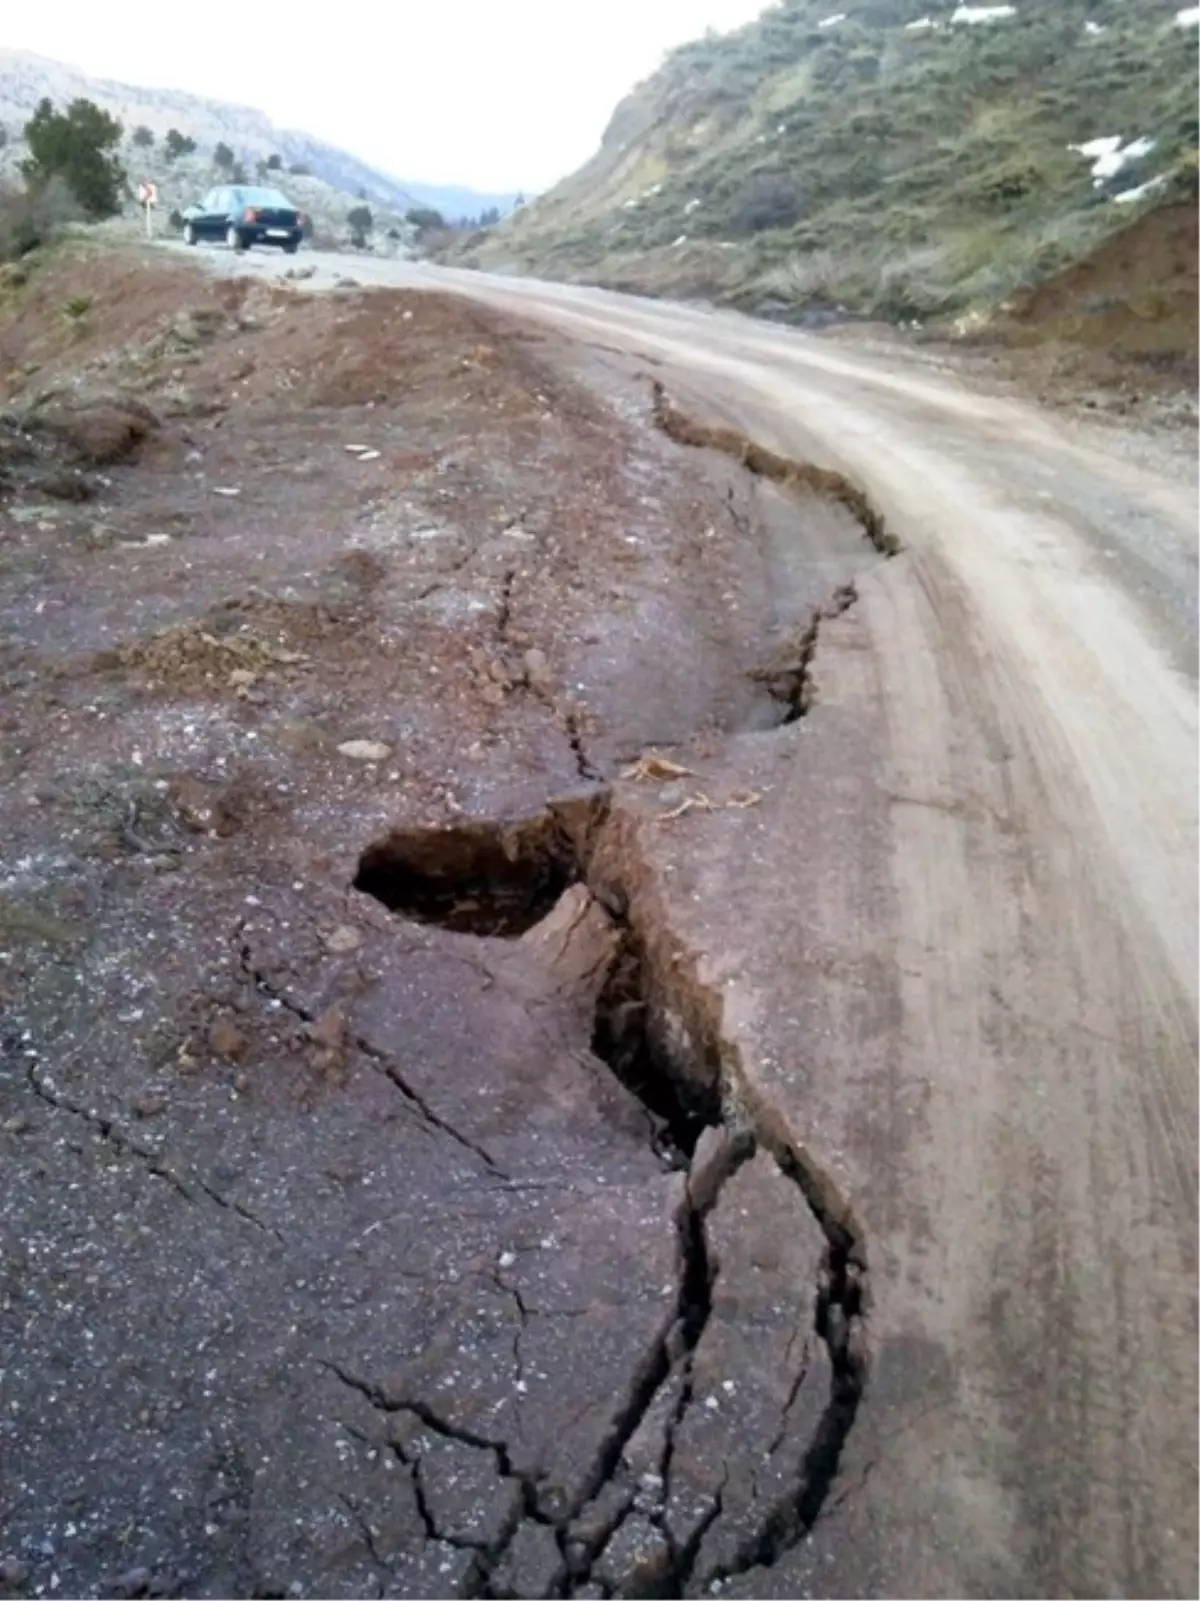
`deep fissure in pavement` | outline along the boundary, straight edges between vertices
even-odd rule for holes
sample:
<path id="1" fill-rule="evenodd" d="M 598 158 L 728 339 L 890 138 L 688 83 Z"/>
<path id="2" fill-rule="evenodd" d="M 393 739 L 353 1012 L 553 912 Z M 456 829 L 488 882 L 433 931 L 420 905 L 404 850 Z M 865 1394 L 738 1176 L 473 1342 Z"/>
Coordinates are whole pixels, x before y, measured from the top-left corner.
<path id="1" fill-rule="evenodd" d="M 713 1082 L 700 1079 L 686 1060 L 678 1061 L 665 1047 L 648 988 L 647 965 L 639 941 L 626 924 L 623 929 L 621 943 L 597 1002 L 590 1048 L 641 1103 L 661 1127 L 660 1145 L 688 1163 L 703 1129 L 721 1123 L 720 1097 Z"/>
<path id="2" fill-rule="evenodd" d="M 699 423 L 672 402 L 660 380 L 652 380 L 652 417 L 655 425 L 677 443 L 691 447 L 713 449 L 738 461 L 749 473 L 788 488 L 810 490 L 844 505 L 858 521 L 867 539 L 885 558 L 898 554 L 902 548 L 898 537 L 886 528 L 884 516 L 859 486 L 839 471 L 788 457 L 763 447 L 736 429 Z"/>
<path id="3" fill-rule="evenodd" d="M 775 727 L 785 726 L 805 716 L 811 707 L 815 692 L 811 667 L 818 645 L 822 623 L 840 617 L 857 599 L 857 587 L 851 582 L 837 587 L 828 602 L 813 610 L 805 627 L 777 651 L 769 664 L 751 670 L 750 677 L 764 686 L 778 709 Z"/>
<path id="4" fill-rule="evenodd" d="M 685 1190 L 676 1214 L 676 1291 L 673 1315 L 643 1356 L 571 1506 L 542 1502 L 539 1486 L 524 1484 L 523 1509 L 493 1547 L 478 1552 L 465 1593 L 486 1597 L 512 1594 L 498 1580 L 500 1567 L 525 1519 L 553 1527 L 563 1563 L 550 1595 L 613 1594 L 676 1597 L 777 1561 L 812 1529 L 833 1483 L 867 1378 L 863 1339 L 866 1267 L 862 1241 L 826 1175 L 772 1123 L 763 1127 L 741 1078 L 740 1057 L 721 1031 L 720 1000 L 702 985 L 670 938 L 649 927 L 626 887 L 636 879 L 622 855 L 629 843 L 609 836 L 610 795 L 602 791 L 515 821 L 473 821 L 440 828 L 394 830 L 363 853 L 355 885 L 403 915 L 460 933 L 510 937 L 526 932 L 550 912 L 565 888 L 581 882 L 606 912 L 619 939 L 595 1003 L 590 1047 L 648 1112 L 655 1150 L 670 1165 L 686 1172 Z M 723 1563 L 697 1572 L 704 1536 L 723 1511 L 721 1488 L 685 1540 L 677 1537 L 668 1517 L 677 1436 L 693 1399 L 692 1362 L 711 1319 L 720 1264 L 709 1249 L 707 1223 L 729 1178 L 760 1146 L 772 1156 L 821 1228 L 826 1244 L 817 1284 L 797 1284 L 796 1324 L 814 1332 L 829 1353 L 830 1394 L 793 1483 L 766 1508 Z M 658 1538 L 657 1554 L 616 1590 L 599 1579 L 604 1551 L 636 1509 Z M 659 1500 L 647 1510 L 624 1455 L 653 1411 L 669 1402 L 662 1435 Z M 833 615 L 852 602 L 852 588 L 835 596 Z M 618 1510 L 603 1512 L 615 1494 Z"/>

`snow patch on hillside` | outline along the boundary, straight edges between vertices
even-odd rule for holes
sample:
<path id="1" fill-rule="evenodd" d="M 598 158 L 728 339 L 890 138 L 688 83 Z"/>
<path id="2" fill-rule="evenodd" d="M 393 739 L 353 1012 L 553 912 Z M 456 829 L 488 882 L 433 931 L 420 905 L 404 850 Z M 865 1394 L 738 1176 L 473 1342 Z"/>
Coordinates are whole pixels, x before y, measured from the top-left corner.
<path id="1" fill-rule="evenodd" d="M 959 4 L 950 19 L 951 23 L 964 23 L 969 24 L 988 23 L 1017 15 L 1017 6 L 1010 4 L 982 5 Z"/>
<path id="2" fill-rule="evenodd" d="M 1154 149 L 1156 141 L 1152 138 L 1145 136 L 1136 137 L 1126 145 L 1121 135 L 1097 137 L 1083 143 L 1067 147 L 1091 160 L 1093 185 L 1098 187 L 1110 178 L 1118 174 L 1126 164 L 1144 157 Z"/>

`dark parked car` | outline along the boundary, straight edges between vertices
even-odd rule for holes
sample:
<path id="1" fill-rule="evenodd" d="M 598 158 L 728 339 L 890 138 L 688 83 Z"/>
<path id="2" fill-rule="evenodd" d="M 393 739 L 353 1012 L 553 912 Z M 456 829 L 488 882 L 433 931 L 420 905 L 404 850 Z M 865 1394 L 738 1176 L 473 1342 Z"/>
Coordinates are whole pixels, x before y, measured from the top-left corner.
<path id="1" fill-rule="evenodd" d="M 198 204 L 184 210 L 183 238 L 191 246 L 202 240 L 223 240 L 234 250 L 244 250 L 255 244 L 277 245 L 289 254 L 296 251 L 303 236 L 306 219 L 281 191 L 273 188 L 242 185 L 223 185 L 211 189 Z"/>

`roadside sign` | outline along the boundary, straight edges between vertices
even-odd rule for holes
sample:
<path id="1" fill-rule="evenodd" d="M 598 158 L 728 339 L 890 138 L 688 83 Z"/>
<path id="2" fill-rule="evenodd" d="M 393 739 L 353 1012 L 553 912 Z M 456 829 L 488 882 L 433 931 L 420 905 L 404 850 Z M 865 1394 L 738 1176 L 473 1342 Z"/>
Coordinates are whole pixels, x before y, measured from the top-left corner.
<path id="1" fill-rule="evenodd" d="M 138 201 L 142 204 L 145 215 L 147 239 L 153 237 L 152 209 L 158 204 L 158 193 L 157 186 L 150 182 L 141 182 L 138 188 Z"/>

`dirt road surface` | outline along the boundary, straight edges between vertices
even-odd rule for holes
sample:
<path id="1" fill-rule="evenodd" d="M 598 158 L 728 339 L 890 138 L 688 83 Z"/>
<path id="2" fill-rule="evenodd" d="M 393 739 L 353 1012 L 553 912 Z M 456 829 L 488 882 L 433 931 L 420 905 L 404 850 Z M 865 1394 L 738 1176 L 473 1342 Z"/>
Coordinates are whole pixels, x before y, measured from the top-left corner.
<path id="1" fill-rule="evenodd" d="M 193 905 L 167 872 L 144 891 L 204 950 L 206 926 L 236 930 L 221 1010 L 201 1040 L 229 1070 L 190 1085 L 169 1149 L 143 1133 L 175 1109 L 140 1112 L 136 1064 L 89 1083 L 79 1036 L 58 1042 L 84 1086 L 21 1033 L 49 1142 L 57 1116 L 100 1129 L 108 1162 L 70 1187 L 109 1195 L 142 1265 L 112 1286 L 131 1318 L 81 1308 L 73 1339 L 106 1343 L 106 1373 L 138 1389 L 144 1433 L 90 1555 L 67 1556 L 98 1461 L 116 1484 L 108 1378 L 72 1374 L 59 1319 L 22 1320 L 16 1407 L 40 1432 L 6 1492 L 23 1531 L 10 1576 L 43 1594 L 52 1569 L 105 1594 L 125 1557 L 124 1593 L 860 1596 L 1184 1596 L 1196 1593 L 1197 572 L 1194 465 L 1170 440 L 1136 440 L 746 319 L 592 291 L 365 259 L 312 258 L 301 319 L 343 305 L 312 372 L 333 371 L 354 342 L 400 339 L 422 297 L 356 296 L 348 285 L 462 292 L 491 315 L 519 314 L 632 431 L 607 476 L 589 467 L 578 507 L 488 505 L 491 538 L 405 581 L 404 604 L 438 605 L 418 650 L 453 673 L 450 635 L 476 607 L 498 630 L 478 645 L 484 708 L 520 704 L 497 733 L 403 673 L 353 698 L 360 625 L 390 616 L 394 540 L 368 506 L 377 568 L 348 570 L 351 621 L 326 629 L 345 675 L 344 732 L 382 741 L 367 788 L 311 763 L 287 822 L 306 854 L 252 820 L 238 862 L 266 886 Z M 604 432 L 582 399 L 541 372 L 518 449 L 558 489 Z M 275 1008 L 325 1076 L 302 1105 L 273 1077 L 250 1124 L 241 1065 L 266 1047 L 252 1005 Z M 307 580 L 324 534 L 307 528 L 306 494 L 354 495 L 342 424 L 268 539 L 268 563 L 285 565 L 290 517 L 304 522 Z M 93 1228 L 34 1179 L 24 1216 L 83 1240 Z M 385 393 L 356 390 L 352 428 L 388 457 Z M 70 1462 L 79 1475 L 48 1534 L 30 1503 Z M 274 281 L 292 262 L 205 255 L 214 274 Z M 149 1319 L 166 1318 L 175 1344 L 131 1365 L 123 1348 Z M 124 627 L 117 600 L 74 623 L 100 647 Z M 314 683 L 290 727 L 328 726 L 334 701 Z M 384 781 L 398 744 L 413 752 L 415 798 Z M 193 1510 L 165 1531 L 158 1472 Z M 153 1284 L 136 1232 L 173 1242 Z M 134 581 L 158 623 L 176 621 L 151 577 Z M 38 649 L 33 580 L 12 614 Z M 537 559 L 525 568 L 504 552 L 528 527 Z M 662 385 L 657 431 L 645 429 L 651 379 Z M 64 693 L 64 716 L 108 702 Z M 219 547 L 251 570 L 251 539 Z M 68 1005 L 67 977 L 48 983 L 47 1004 Z"/>

